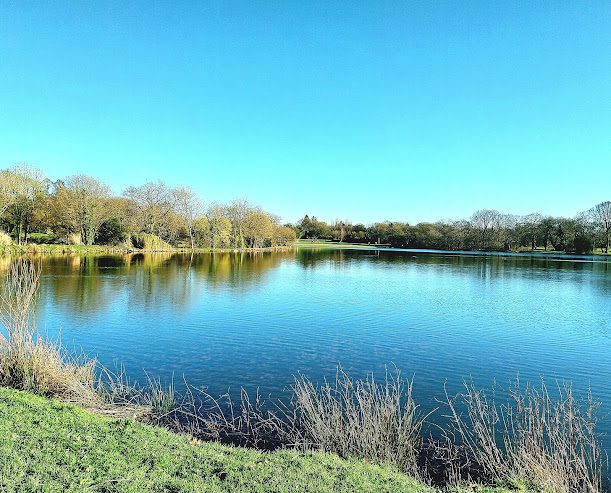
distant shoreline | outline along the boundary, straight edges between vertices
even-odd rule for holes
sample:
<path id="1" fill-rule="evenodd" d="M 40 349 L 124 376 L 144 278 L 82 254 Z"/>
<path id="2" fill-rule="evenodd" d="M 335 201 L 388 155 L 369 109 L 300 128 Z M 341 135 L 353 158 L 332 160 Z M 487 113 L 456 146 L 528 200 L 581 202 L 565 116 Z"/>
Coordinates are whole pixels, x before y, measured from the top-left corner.
<path id="1" fill-rule="evenodd" d="M 561 251 L 547 250 L 515 250 L 507 251 L 485 250 L 452 250 L 396 248 L 384 245 L 359 243 L 345 243 L 325 241 L 305 241 L 301 240 L 289 245 L 272 247 L 250 248 L 200 248 L 142 249 L 130 247 L 103 245 L 36 244 L 32 243 L 25 245 L 0 245 L 0 255 L 15 255 L 34 254 L 57 255 L 85 255 L 177 253 L 187 254 L 194 253 L 248 253 L 271 252 L 284 252 L 297 249 L 374 250 L 379 251 L 384 250 L 411 253 L 445 253 L 459 255 L 499 255 L 570 258 L 596 257 L 609 258 L 611 254 L 600 251 L 584 254 L 579 254 Z"/>
<path id="2" fill-rule="evenodd" d="M 611 257 L 611 253 L 605 253 L 599 248 L 595 252 L 582 254 L 562 251 L 548 250 L 539 249 L 533 250 L 511 250 L 507 251 L 497 250 L 449 250 L 418 248 L 397 248 L 373 243 L 369 244 L 361 243 L 343 243 L 319 241 L 313 242 L 299 241 L 293 245 L 297 248 L 343 249 L 386 250 L 399 252 L 418 253 L 446 253 L 455 254 L 484 255 L 489 254 L 493 255 L 532 256 L 546 256 L 575 257 L 577 258 L 595 256 L 605 257 Z"/>
<path id="3" fill-rule="evenodd" d="M 222 249 L 200 248 L 143 249 L 128 247 L 104 245 L 80 245 L 58 244 L 41 244 L 32 243 L 25 245 L 6 245 L 0 246 L 0 255 L 42 254 L 57 255 L 86 255 L 121 254 L 162 253 L 233 253 L 286 251 L 294 249 L 294 245 L 273 247 L 253 248 L 226 248 Z"/>

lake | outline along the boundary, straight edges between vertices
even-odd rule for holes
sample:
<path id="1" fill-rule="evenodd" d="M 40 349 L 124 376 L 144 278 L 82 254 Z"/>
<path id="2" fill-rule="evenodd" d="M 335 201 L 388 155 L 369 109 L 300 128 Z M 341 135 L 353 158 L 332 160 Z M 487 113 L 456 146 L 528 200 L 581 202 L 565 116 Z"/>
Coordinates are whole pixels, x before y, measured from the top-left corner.
<path id="1" fill-rule="evenodd" d="M 142 380 L 145 371 L 167 382 L 173 378 L 180 386 L 183 376 L 193 385 L 207 387 L 211 394 L 221 394 L 232 388 L 260 389 L 262 395 L 282 396 L 298 371 L 316 380 L 333 375 L 338 362 L 352 375 L 361 377 L 372 370 L 382 376 L 385 367 L 395 365 L 414 378 L 415 397 L 425 410 L 436 406 L 435 399 L 443 396 L 444 382 L 452 390 L 468 377 L 487 387 L 495 380 L 502 386 L 519 374 L 522 379 L 572 380 L 577 390 L 585 391 L 590 385 L 595 397 L 603 402 L 602 431 L 611 431 L 611 367 L 611 259 L 602 257 L 558 258 L 543 256 L 385 250 L 299 250 L 290 252 L 249 254 L 163 254 L 86 257 L 44 257 L 37 317 L 40 326 L 54 336 L 60 330 L 64 344 L 97 356 L 104 365 L 123 364 L 129 376 Z"/>

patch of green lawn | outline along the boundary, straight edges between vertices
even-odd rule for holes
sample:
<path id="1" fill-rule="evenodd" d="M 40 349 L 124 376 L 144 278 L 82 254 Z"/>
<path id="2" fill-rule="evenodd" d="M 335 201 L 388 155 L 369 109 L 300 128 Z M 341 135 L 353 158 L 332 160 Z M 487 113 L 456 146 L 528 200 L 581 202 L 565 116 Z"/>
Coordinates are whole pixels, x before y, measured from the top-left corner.
<path id="1" fill-rule="evenodd" d="M 354 460 L 343 460 L 332 454 L 315 453 L 300 454 L 292 451 L 266 453 L 250 449 L 229 447 L 214 443 L 192 444 L 189 437 L 174 434 L 161 428 L 143 425 L 131 420 L 119 420 L 100 417 L 81 408 L 10 389 L 0 388 L 0 491 L 53 492 L 99 491 L 112 492 L 247 492 L 257 493 L 310 492 L 389 492 L 425 492 L 431 489 L 389 467 L 381 467 Z"/>

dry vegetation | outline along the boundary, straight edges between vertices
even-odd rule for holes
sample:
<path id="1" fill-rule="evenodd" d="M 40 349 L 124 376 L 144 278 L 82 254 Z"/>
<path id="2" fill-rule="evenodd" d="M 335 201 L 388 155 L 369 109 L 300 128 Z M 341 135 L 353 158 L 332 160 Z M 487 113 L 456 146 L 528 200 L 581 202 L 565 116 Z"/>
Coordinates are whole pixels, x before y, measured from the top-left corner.
<path id="1" fill-rule="evenodd" d="M 32 310 L 37 291 L 40 272 L 39 266 L 33 262 L 25 259 L 20 259 L 13 262 L 7 272 L 0 299 L 0 313 L 5 332 L 0 334 L 0 385 L 30 391 L 48 396 L 58 396 L 65 399 L 88 403 L 98 399 L 95 390 L 95 361 L 70 358 L 58 342 L 50 340 L 42 336 L 36 331 Z"/>
<path id="2" fill-rule="evenodd" d="M 354 380 L 340 368 L 333 383 L 325 382 L 317 388 L 306 376 L 298 376 L 293 387 L 296 418 L 292 421 L 293 441 L 301 447 L 335 452 L 344 457 L 358 457 L 381 463 L 395 464 L 410 475 L 419 475 L 418 458 L 422 445 L 421 431 L 424 417 L 419 411 L 412 397 L 412 382 L 403 379 L 398 369 L 395 374 L 387 372 L 383 381 L 379 384 L 371 373 L 365 380 Z"/>
<path id="3" fill-rule="evenodd" d="M 533 489 L 560 492 L 597 492 L 602 490 L 603 467 L 605 463 L 601 450 L 600 439 L 596 432 L 596 410 L 598 405 L 589 393 L 585 402 L 580 402 L 575 396 L 570 383 L 565 383 L 550 391 L 543 380 L 538 387 L 522 386 L 518 378 L 510 390 L 508 399 L 501 404 L 471 383 L 465 383 L 463 391 L 454 397 L 445 396 L 451 424 L 445 432 L 445 445 L 439 447 L 440 455 L 448 466 L 449 479 L 453 482 L 475 478 L 497 483 L 519 479 L 528 483 Z"/>

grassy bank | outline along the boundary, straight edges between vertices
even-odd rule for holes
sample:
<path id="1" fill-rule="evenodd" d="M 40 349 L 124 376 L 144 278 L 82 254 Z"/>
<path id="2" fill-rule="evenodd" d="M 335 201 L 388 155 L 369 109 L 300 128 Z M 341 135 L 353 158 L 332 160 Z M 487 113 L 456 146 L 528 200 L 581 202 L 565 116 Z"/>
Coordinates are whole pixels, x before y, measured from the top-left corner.
<path id="1" fill-rule="evenodd" d="M 214 443 L 196 442 L 185 436 L 174 434 L 164 429 L 140 424 L 131 420 L 116 420 L 95 415 L 78 407 L 15 390 L 0 388 L 0 468 L 0 491 L 106 491 L 129 492 L 159 491 L 266 492 L 425 492 L 430 488 L 388 467 L 381 467 L 354 460 L 343 460 L 332 454 L 314 453 L 301 454 L 293 451 L 266 453 L 251 449 L 230 447 Z"/>
<path id="2" fill-rule="evenodd" d="M 0 245 L 0 255 L 48 254 L 51 255 L 106 255 L 132 253 L 150 253 L 161 252 L 184 253 L 212 253 L 245 252 L 286 251 L 292 249 L 292 245 L 288 246 L 270 247 L 261 248 L 227 249 L 196 248 L 192 250 L 189 248 L 179 248 L 170 246 L 162 248 L 139 248 L 119 246 L 101 245 L 78 245 L 56 244 L 36 244 L 32 243 L 25 245 Z"/>
<path id="3" fill-rule="evenodd" d="M 303 239 L 295 241 L 295 246 L 301 248 L 319 248 L 342 249 L 346 248 L 351 249 L 360 249 L 358 248 L 367 249 L 376 248 L 379 246 L 375 244 L 359 243 L 352 243 L 340 242 L 328 240 L 308 240 Z"/>

